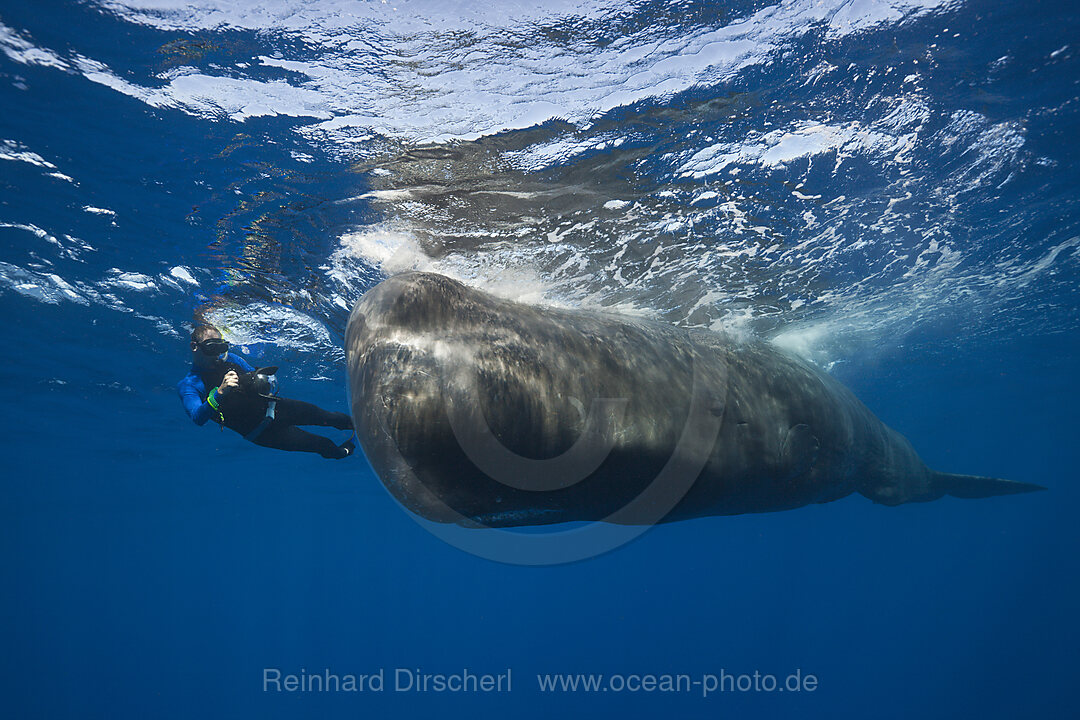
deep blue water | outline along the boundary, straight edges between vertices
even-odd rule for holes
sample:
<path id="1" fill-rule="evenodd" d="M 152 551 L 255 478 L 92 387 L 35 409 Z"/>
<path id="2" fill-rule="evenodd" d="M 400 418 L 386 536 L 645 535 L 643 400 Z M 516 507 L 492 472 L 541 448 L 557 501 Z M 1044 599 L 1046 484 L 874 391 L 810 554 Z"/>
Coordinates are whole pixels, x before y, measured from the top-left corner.
<path id="1" fill-rule="evenodd" d="M 1080 25 L 1069 3 L 917 2 L 571 2 L 478 9 L 452 3 L 142 2 L 0 3 L 0 299 L 7 359 L 0 372 L 5 461 L 0 500 L 0 714 L 6 717 L 332 717 L 492 716 L 861 717 L 1075 717 L 1078 662 L 1078 364 Z M 537 568 L 494 563 L 462 552 L 424 531 L 383 489 L 362 458 L 338 462 L 260 449 L 213 427 L 196 428 L 183 413 L 173 385 L 187 370 L 186 338 L 196 313 L 205 313 L 257 359 L 282 366 L 283 391 L 329 407 L 346 408 L 343 336 L 349 308 L 379 278 L 404 268 L 432 269 L 517 299 L 645 314 L 678 324 L 760 334 L 825 366 L 937 468 L 1045 484 L 1048 493 L 884 508 L 858 496 L 801 510 L 663 524 L 615 551 L 579 563 Z M 539 692 L 536 674 L 790 673 L 815 675 L 814 692 Z M 263 670 L 387 674 L 383 693 L 263 692 Z M 395 667 L 434 673 L 512 673 L 511 693 L 393 692 Z"/>

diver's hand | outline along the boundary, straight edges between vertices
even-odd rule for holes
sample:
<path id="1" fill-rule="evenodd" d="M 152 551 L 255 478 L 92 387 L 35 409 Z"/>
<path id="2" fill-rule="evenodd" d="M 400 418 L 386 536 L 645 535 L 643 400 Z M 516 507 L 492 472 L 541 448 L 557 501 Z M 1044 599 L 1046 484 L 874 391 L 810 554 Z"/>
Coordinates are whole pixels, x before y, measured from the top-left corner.
<path id="1" fill-rule="evenodd" d="M 218 394 L 225 394 L 234 389 L 239 387 L 239 379 L 237 373 L 231 370 L 226 373 L 218 390 Z"/>

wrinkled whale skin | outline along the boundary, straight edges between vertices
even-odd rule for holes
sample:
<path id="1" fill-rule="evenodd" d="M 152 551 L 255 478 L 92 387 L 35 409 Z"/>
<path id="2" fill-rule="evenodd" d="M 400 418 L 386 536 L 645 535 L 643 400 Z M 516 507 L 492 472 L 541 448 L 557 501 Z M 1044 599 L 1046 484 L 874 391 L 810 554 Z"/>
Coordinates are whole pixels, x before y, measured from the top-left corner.
<path id="1" fill-rule="evenodd" d="M 352 310 L 346 334 L 351 409 L 360 445 L 380 480 L 405 507 L 429 520 L 484 526 L 532 525 L 579 520 L 640 524 L 708 516 L 779 511 L 836 500 L 856 492 L 885 505 L 933 500 L 944 496 L 981 497 L 1040 489 L 1037 485 L 930 471 L 904 437 L 884 424 L 844 386 L 815 367 L 764 342 L 608 313 L 528 305 L 499 298 L 438 274 L 412 272 L 391 277 L 367 292 Z M 662 501 L 635 507 L 633 502 L 660 474 L 677 451 L 699 461 L 685 486 L 670 489 L 671 507 L 655 518 Z"/>

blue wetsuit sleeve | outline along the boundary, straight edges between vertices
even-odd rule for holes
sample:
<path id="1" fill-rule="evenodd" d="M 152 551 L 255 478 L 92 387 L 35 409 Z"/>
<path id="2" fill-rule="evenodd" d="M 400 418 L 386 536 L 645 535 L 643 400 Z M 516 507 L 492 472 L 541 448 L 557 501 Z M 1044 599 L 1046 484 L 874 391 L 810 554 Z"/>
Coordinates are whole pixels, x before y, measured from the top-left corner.
<path id="1" fill-rule="evenodd" d="M 198 375 L 191 373 L 179 382 L 177 386 L 178 393 L 186 411 L 193 421 L 200 426 L 204 425 L 214 414 L 214 410 L 203 398 L 205 387 Z"/>
<path id="2" fill-rule="evenodd" d="M 227 354 L 227 360 L 241 367 L 246 372 L 250 372 L 256 369 L 251 365 L 240 355 L 231 352 Z"/>

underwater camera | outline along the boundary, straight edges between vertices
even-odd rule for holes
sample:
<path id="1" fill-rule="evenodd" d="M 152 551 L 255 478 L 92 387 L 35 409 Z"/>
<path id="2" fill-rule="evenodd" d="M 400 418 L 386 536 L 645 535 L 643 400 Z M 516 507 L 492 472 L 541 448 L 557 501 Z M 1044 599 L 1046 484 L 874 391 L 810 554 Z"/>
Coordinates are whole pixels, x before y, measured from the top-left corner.
<path id="1" fill-rule="evenodd" d="M 265 399 L 277 399 L 278 384 L 276 378 L 277 366 L 267 366 L 239 375 L 239 388 L 240 392 L 254 394 Z"/>

